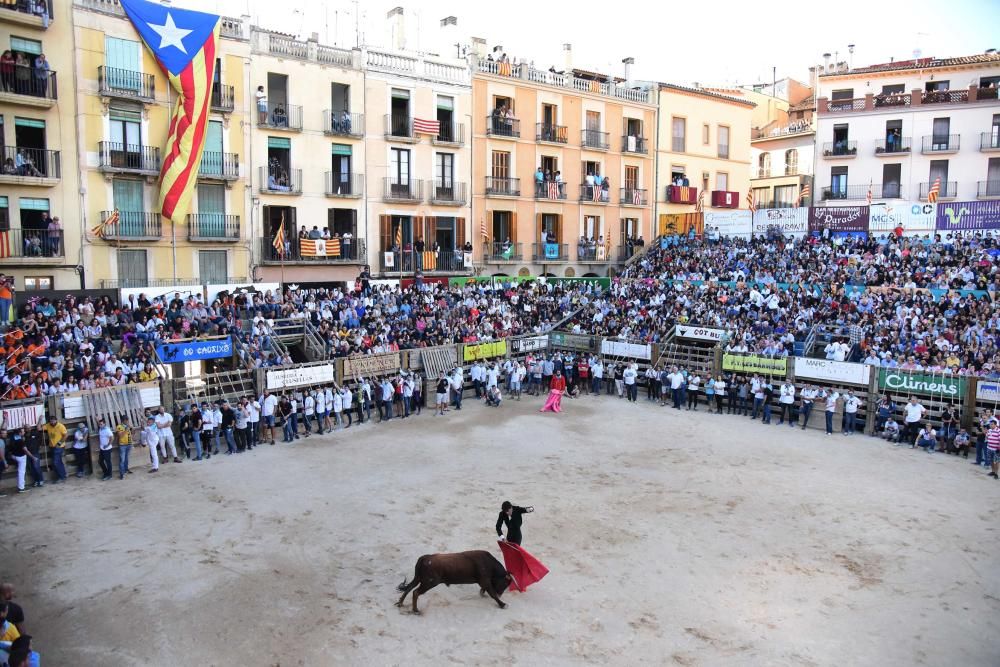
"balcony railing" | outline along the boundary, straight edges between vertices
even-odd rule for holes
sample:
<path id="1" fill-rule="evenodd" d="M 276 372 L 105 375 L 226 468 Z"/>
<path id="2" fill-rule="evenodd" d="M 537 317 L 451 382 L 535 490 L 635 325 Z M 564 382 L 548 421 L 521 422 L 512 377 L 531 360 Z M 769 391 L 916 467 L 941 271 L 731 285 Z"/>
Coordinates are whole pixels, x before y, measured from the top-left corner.
<path id="1" fill-rule="evenodd" d="M 486 117 L 486 133 L 488 136 L 505 138 L 520 138 L 520 121 L 515 118 L 503 117 L 491 114 Z"/>
<path id="2" fill-rule="evenodd" d="M 214 84 L 211 94 L 210 105 L 213 111 L 225 113 L 230 113 L 234 111 L 235 107 L 235 98 L 234 85 Z"/>
<path id="3" fill-rule="evenodd" d="M 752 173 L 754 173 L 753 178 L 757 179 L 770 178 L 771 176 L 771 169 L 761 169 L 759 168 Z"/>
<path id="4" fill-rule="evenodd" d="M 418 202 L 422 200 L 422 181 L 412 179 L 407 181 L 401 180 L 395 177 L 385 177 L 383 180 L 383 198 L 385 201 L 406 202 Z"/>
<path id="5" fill-rule="evenodd" d="M 624 135 L 622 138 L 622 152 L 645 154 L 648 152 L 647 141 L 645 137 L 630 135 Z"/>
<path id="6" fill-rule="evenodd" d="M 26 24 L 36 25 L 36 21 L 43 28 L 48 28 L 52 15 L 52 10 L 48 7 L 46 3 L 35 0 L 4 0 L 0 5 L 0 10 L 13 12 L 24 15 L 23 21 L 21 18 L 13 19 L 17 22 L 23 22 Z M 27 17 L 35 17 L 33 20 Z"/>
<path id="7" fill-rule="evenodd" d="M 325 192 L 327 196 L 349 198 L 357 198 L 362 196 L 364 187 L 364 175 L 359 173 L 325 172 Z"/>
<path id="8" fill-rule="evenodd" d="M 553 143 L 559 143 L 564 144 L 568 143 L 568 130 L 566 126 L 557 125 L 545 123 L 536 123 L 536 141 L 543 141 Z"/>
<path id="9" fill-rule="evenodd" d="M 324 133 L 328 135 L 339 136 L 361 137 L 364 133 L 364 114 L 358 113 L 350 113 L 346 111 L 323 110 L 323 121 Z"/>
<path id="10" fill-rule="evenodd" d="M 860 111 L 865 109 L 865 98 L 850 98 L 852 99 L 830 100 L 828 104 L 828 108 L 830 112 L 841 112 Z"/>
<path id="11" fill-rule="evenodd" d="M 937 199 L 954 199 L 957 195 L 957 181 L 941 181 Z M 923 182 L 919 184 L 919 200 L 926 200 L 929 190 L 933 186 L 933 182 Z"/>
<path id="12" fill-rule="evenodd" d="M 155 80 L 154 75 L 125 69 L 99 66 L 98 75 L 99 92 L 102 96 L 130 99 L 136 99 L 149 102 L 154 101 L 155 91 Z"/>
<path id="13" fill-rule="evenodd" d="M 715 190 L 711 192 L 711 204 L 713 207 L 728 208 L 734 209 L 739 208 L 741 201 L 738 192 L 721 190 Z"/>
<path id="14" fill-rule="evenodd" d="M 441 123 L 439 133 L 432 137 L 432 144 L 459 145 L 463 145 L 465 141 L 464 134 L 464 123 Z"/>
<path id="15" fill-rule="evenodd" d="M 980 151 L 987 151 L 1000 150 L 1000 127 L 995 127 L 993 132 L 981 132 Z"/>
<path id="16" fill-rule="evenodd" d="M 697 204 L 698 191 L 696 187 L 681 186 L 675 185 L 666 186 L 666 200 L 671 203 L 680 204 Z"/>
<path id="17" fill-rule="evenodd" d="M 977 198 L 1000 198 L 1000 180 L 994 180 L 992 181 L 979 181 L 977 185 Z"/>
<path id="18" fill-rule="evenodd" d="M 717 151 L 717 157 L 724 159 L 729 159 L 729 144 L 718 144 Z"/>
<path id="19" fill-rule="evenodd" d="M 444 182 L 438 179 L 434 184 L 430 196 L 430 203 L 435 204 L 457 206 L 464 205 L 467 201 L 467 184 L 463 182 Z"/>
<path id="20" fill-rule="evenodd" d="M 907 93 L 888 93 L 884 94 L 875 95 L 873 99 L 873 104 L 875 108 L 891 108 L 895 107 L 904 108 L 911 106 L 911 94 Z"/>
<path id="21" fill-rule="evenodd" d="M 536 181 L 534 183 L 534 195 L 535 199 L 559 200 L 565 200 L 567 197 L 565 182 L 547 181 Z"/>
<path id="22" fill-rule="evenodd" d="M 875 154 L 887 156 L 907 153 L 911 153 L 911 137 L 889 137 L 879 140 L 875 142 Z"/>
<path id="23" fill-rule="evenodd" d="M 926 154 L 929 153 L 947 153 L 959 151 L 960 145 L 960 135 L 930 135 L 922 137 L 922 143 L 921 152 Z"/>
<path id="24" fill-rule="evenodd" d="M 302 193 L 302 169 L 287 169 L 276 167 L 269 168 L 262 165 L 259 169 L 259 189 L 261 193 L 270 194 L 286 194 L 293 195 Z"/>
<path id="25" fill-rule="evenodd" d="M 585 129 L 581 131 L 581 145 L 584 147 L 599 150 L 609 150 L 609 133 L 591 129 Z"/>
<path id="26" fill-rule="evenodd" d="M 38 70 L 32 67 L 21 66 L 15 65 L 13 74 L 4 73 L 0 94 L 18 95 L 36 99 L 25 99 L 24 104 L 34 106 L 51 106 L 51 102 L 58 99 L 57 78 L 57 71 L 47 70 Z M 4 5 L 0 3 L 0 9 Z"/>
<path id="27" fill-rule="evenodd" d="M 188 231 L 188 240 L 193 241 L 226 242 L 235 242 L 240 240 L 241 233 L 240 216 L 211 213 L 200 213 L 187 215 Z"/>
<path id="28" fill-rule="evenodd" d="M 579 202 L 585 202 L 605 204 L 610 202 L 610 191 L 598 185 L 589 185 L 582 182 L 580 189 Z"/>
<path id="29" fill-rule="evenodd" d="M 461 251 L 442 250 L 437 252 L 429 250 L 419 253 L 411 249 L 407 249 L 400 251 L 386 251 L 379 253 L 379 263 L 381 272 L 386 274 L 401 273 L 413 273 L 417 271 L 424 273 L 469 273 L 472 269 L 465 265 L 465 253 Z M 387 254 L 392 258 L 391 263 L 386 261 Z"/>
<path id="30" fill-rule="evenodd" d="M 408 116 L 387 114 L 384 116 L 385 136 L 386 139 L 399 141 L 414 142 L 420 140 L 414 133 L 412 120 Z"/>
<path id="31" fill-rule="evenodd" d="M 962 90 L 953 90 L 925 91 L 922 95 L 921 104 L 945 104 L 964 103 L 969 101 L 969 89 Z"/>
<path id="32" fill-rule="evenodd" d="M 837 141 L 824 143 L 823 148 L 823 153 L 824 157 L 855 157 L 857 154 L 857 141 L 841 140 Z"/>
<path id="33" fill-rule="evenodd" d="M 862 200 L 866 199 L 869 185 L 865 184 L 860 184 L 856 185 L 826 186 L 821 189 L 820 196 L 820 201 L 837 200 Z"/>
<path id="34" fill-rule="evenodd" d="M 492 242 L 486 245 L 484 261 L 492 263 L 515 262 L 522 261 L 522 243 Z"/>
<path id="35" fill-rule="evenodd" d="M 261 114 L 258 111 L 258 126 L 264 128 L 293 131 L 301 131 L 303 128 L 303 116 L 302 107 L 297 105 L 286 105 L 279 103 L 268 103 L 267 108 L 267 114 Z"/>
<path id="36" fill-rule="evenodd" d="M 3 151 L 2 170 L 0 174 L 5 177 L 56 179 L 61 178 L 61 159 L 60 152 L 51 150 L 28 147 L 10 146 L 4 146 Z M 0 179 L 8 181 L 13 179 Z"/>
<path id="37" fill-rule="evenodd" d="M 135 144 L 124 144 L 117 142 L 99 142 L 99 169 L 106 171 L 139 173 L 146 175 L 154 175 L 160 172 L 160 151 L 158 147 Z"/>
<path id="38" fill-rule="evenodd" d="M 646 206 L 648 203 L 647 190 L 639 188 L 629 188 L 620 188 L 620 203 L 625 206 Z"/>
<path id="39" fill-rule="evenodd" d="M 6 252 L 4 262 L 16 259 L 40 260 L 46 258 L 57 259 L 65 257 L 64 232 L 60 230 L 9 229 L 4 232 L 4 236 L 7 240 Z"/>
<path id="40" fill-rule="evenodd" d="M 234 153 L 225 153 L 210 151 L 203 153 L 199 171 L 199 177 L 206 179 L 225 180 L 225 181 L 236 180 L 239 178 L 240 166 L 239 155 Z"/>
<path id="41" fill-rule="evenodd" d="M 582 263 L 597 264 L 609 263 L 614 261 L 614 252 L 610 244 L 603 245 L 599 245 L 595 243 L 576 243 L 577 255 L 577 261 Z"/>
<path id="42" fill-rule="evenodd" d="M 118 223 L 107 223 L 113 211 L 102 211 L 100 215 L 102 223 L 105 223 L 102 229 L 102 237 L 106 240 L 153 240 L 160 239 L 162 235 L 161 217 L 159 213 L 138 211 L 118 210 Z"/>
<path id="43" fill-rule="evenodd" d="M 345 238 L 327 239 L 316 251 L 322 250 L 322 254 L 302 255 L 298 239 L 294 235 L 286 239 L 284 246 L 280 251 L 274 247 L 274 238 L 261 238 L 260 255 L 263 263 L 269 264 L 292 263 L 315 264 L 338 264 L 367 263 L 365 240 L 356 238 L 352 235 L 349 239 Z"/>
<path id="44" fill-rule="evenodd" d="M 490 177 L 486 176 L 485 193 L 488 196 L 500 196 L 515 197 L 520 196 L 520 178 L 514 178 Z"/>
<path id="45" fill-rule="evenodd" d="M 568 244 L 552 243 L 532 243 L 533 257 L 533 262 L 538 263 L 565 262 L 569 261 L 568 248 Z"/>

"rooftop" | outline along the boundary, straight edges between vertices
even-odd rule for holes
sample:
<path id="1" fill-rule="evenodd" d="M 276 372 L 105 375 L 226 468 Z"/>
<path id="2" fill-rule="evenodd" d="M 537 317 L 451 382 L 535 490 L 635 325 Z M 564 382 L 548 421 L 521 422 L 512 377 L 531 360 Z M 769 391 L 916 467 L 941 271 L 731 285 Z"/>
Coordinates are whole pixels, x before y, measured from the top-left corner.
<path id="1" fill-rule="evenodd" d="M 723 101 L 744 105 L 751 108 L 757 106 L 754 102 L 729 94 L 725 94 L 708 89 L 683 86 L 675 84 L 660 82 L 658 85 L 661 90 L 671 90 L 714 98 Z"/>
<path id="2" fill-rule="evenodd" d="M 825 73 L 821 73 L 819 77 L 844 76 L 872 73 L 911 70 L 919 70 L 967 65 L 988 64 L 1000 64 L 1000 53 L 994 52 L 958 57 L 943 58 L 939 59 L 931 57 L 878 64 L 863 67 Z"/>

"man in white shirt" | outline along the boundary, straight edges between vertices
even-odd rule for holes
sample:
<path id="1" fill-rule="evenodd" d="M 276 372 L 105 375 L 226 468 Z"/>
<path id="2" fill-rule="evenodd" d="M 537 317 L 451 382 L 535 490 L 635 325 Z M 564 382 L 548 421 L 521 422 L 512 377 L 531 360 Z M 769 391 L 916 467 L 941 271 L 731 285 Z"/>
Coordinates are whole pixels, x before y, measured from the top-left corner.
<path id="1" fill-rule="evenodd" d="M 794 411 L 795 387 L 791 382 L 786 381 L 780 388 L 779 393 L 779 409 L 780 409 L 778 426 L 785 422 L 787 414 L 787 420 L 790 427 L 794 426 L 796 421 Z"/>
<path id="2" fill-rule="evenodd" d="M 247 406 L 249 413 L 249 439 L 251 447 L 257 446 L 260 441 L 260 429 L 261 407 L 260 403 L 254 396 L 249 396 Z"/>
<path id="3" fill-rule="evenodd" d="M 334 393 L 331 387 L 327 386 L 322 392 L 323 396 L 324 409 L 323 422 L 321 426 L 328 433 L 332 432 L 334 424 L 331 419 L 331 415 L 333 410 L 334 400 Z M 365 386 L 367 386 L 367 382 L 365 381 Z M 368 390 L 370 392 L 370 386 Z"/>
<path id="4" fill-rule="evenodd" d="M 623 371 L 623 380 L 625 387 L 627 397 L 629 402 L 637 402 L 637 378 L 638 374 L 637 369 L 637 364 L 631 363 L 626 365 Z"/>
<path id="5" fill-rule="evenodd" d="M 307 438 L 311 432 L 311 424 L 314 420 L 317 421 L 316 416 L 316 405 L 315 390 L 307 390 L 304 399 L 304 434 Z"/>
<path id="6" fill-rule="evenodd" d="M 682 388 L 684 384 L 684 376 L 675 365 L 669 375 L 670 379 L 670 385 L 674 410 L 675 409 L 680 410 L 682 405 Z"/>
<path id="7" fill-rule="evenodd" d="M 844 403 L 844 417 L 842 427 L 842 431 L 845 436 L 854 434 L 856 425 L 857 413 L 862 404 L 861 399 L 855 395 L 853 391 L 848 390 Z"/>
<path id="8" fill-rule="evenodd" d="M 824 390 L 820 397 L 823 398 L 825 407 L 825 417 L 826 435 L 832 435 L 833 431 L 833 420 L 837 407 L 837 403 L 841 395 L 836 390 Z"/>
<path id="9" fill-rule="evenodd" d="M 904 417 L 904 434 L 900 441 L 913 443 L 922 426 L 922 420 L 927 411 L 922 404 L 918 404 L 916 396 L 911 396 L 910 401 L 903 407 Z"/>
<path id="10" fill-rule="evenodd" d="M 271 394 L 269 390 L 265 389 L 260 400 L 261 408 L 261 413 L 265 428 L 267 429 L 271 445 L 275 445 L 274 434 L 275 412 L 278 402 L 277 397 Z M 218 448 L 216 446 L 216 454 Z"/>
<path id="11" fill-rule="evenodd" d="M 604 375 L 604 366 L 599 357 L 591 360 L 590 367 L 590 371 L 592 379 L 592 393 L 597 396 L 599 396 L 601 392 L 601 387 Z"/>
<path id="12" fill-rule="evenodd" d="M 205 459 L 210 458 L 213 453 L 218 454 L 220 418 L 213 407 L 210 407 L 207 401 L 203 401 L 201 405 L 202 427 L 202 434 L 201 438 L 203 443 Z"/>
<path id="13" fill-rule="evenodd" d="M 112 471 L 111 456 L 113 444 L 114 432 L 106 423 L 102 417 L 98 424 L 99 450 L 99 463 L 102 470 L 102 481 L 106 481 L 112 479 Z M 20 487 L 23 488 L 23 481 Z"/>
<path id="14" fill-rule="evenodd" d="M 333 398 L 333 408 L 335 428 L 339 429 L 343 428 L 343 397 L 338 388 L 334 393 Z M 390 393 L 390 410 L 391 408 L 391 391 Z"/>
<path id="15" fill-rule="evenodd" d="M 495 363 L 489 366 L 485 371 L 486 379 L 486 385 L 487 389 L 494 386 L 497 386 L 498 383 L 499 371 Z"/>
<path id="16" fill-rule="evenodd" d="M 183 462 L 177 455 L 174 438 L 172 430 L 173 418 L 171 414 L 165 411 L 164 407 L 161 405 L 158 411 L 154 418 L 155 424 L 159 432 L 159 446 L 162 458 L 168 461 L 168 451 L 174 462 L 178 463 Z"/>
<path id="17" fill-rule="evenodd" d="M 801 427 L 803 431 L 807 428 L 812 409 L 815 401 L 819 394 L 815 386 L 811 385 L 807 385 L 800 393 L 801 401 L 800 413 L 802 422 Z"/>
<path id="18" fill-rule="evenodd" d="M 687 382 L 687 410 L 692 410 L 697 411 L 698 393 L 700 387 L 701 381 L 700 375 L 693 371 L 689 376 Z"/>
<path id="19" fill-rule="evenodd" d="M 461 366 L 454 368 L 449 378 L 450 388 L 454 406 L 457 410 L 461 410 L 464 387 L 464 372 Z M 490 377 L 494 387 L 497 385 L 497 379 L 498 371 L 494 363 L 492 370 L 494 374 Z"/>
<path id="20" fill-rule="evenodd" d="M 345 386 L 340 388 L 339 392 L 341 397 L 342 409 L 342 418 L 346 416 L 347 424 L 346 428 L 350 428 L 353 423 L 351 412 L 352 406 L 352 400 L 353 402 L 351 391 Z"/>
<path id="21" fill-rule="evenodd" d="M 149 473 L 154 473 L 158 471 L 159 467 L 158 449 L 160 441 L 159 429 L 157 427 L 153 416 L 148 416 L 146 426 L 142 432 L 142 441 L 149 451 L 151 466 Z"/>
<path id="22" fill-rule="evenodd" d="M 326 401 L 326 392 L 324 388 L 321 388 L 316 391 L 314 396 L 315 404 L 315 410 L 317 426 L 316 434 L 322 434 L 326 427 L 328 409 Z"/>

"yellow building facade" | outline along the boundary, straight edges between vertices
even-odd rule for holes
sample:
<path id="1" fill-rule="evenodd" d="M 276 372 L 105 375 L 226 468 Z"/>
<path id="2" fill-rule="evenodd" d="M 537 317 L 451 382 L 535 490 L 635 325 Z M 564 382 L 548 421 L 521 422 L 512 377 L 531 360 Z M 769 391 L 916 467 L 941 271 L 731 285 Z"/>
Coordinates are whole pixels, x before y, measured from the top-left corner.
<path id="1" fill-rule="evenodd" d="M 648 90 L 622 86 L 623 80 L 575 69 L 560 73 L 478 59 L 473 62 L 473 197 L 477 258 L 491 275 L 605 276 L 628 257 L 628 238 L 650 240 L 654 235 L 651 225 L 654 178 L 655 103 Z"/>
<path id="2" fill-rule="evenodd" d="M 658 231 L 686 231 L 676 228 L 676 214 L 693 213 L 700 208 L 705 211 L 747 208 L 746 197 L 750 186 L 751 146 L 751 123 L 755 104 L 746 100 L 705 90 L 660 83 L 657 89 L 659 115 L 657 141 L 657 207 Z"/>
<path id="3" fill-rule="evenodd" d="M 3 52 L 10 52 L 16 61 L 13 73 L 5 73 L 0 81 L 0 253 L 0 272 L 13 277 L 16 290 L 78 289 L 83 286 L 81 274 L 85 259 L 81 252 L 82 227 L 77 213 L 80 203 L 77 159 L 75 151 L 73 41 L 70 3 L 48 3 L 45 8 L 24 2 L 0 4 L 0 40 Z"/>
<path id="4" fill-rule="evenodd" d="M 189 214 L 183 222 L 169 224 L 157 211 L 160 160 L 177 95 L 116 2 L 82 0 L 73 6 L 75 58 L 77 155 L 80 163 L 82 203 L 79 212 L 86 286 L 91 287 L 131 287 L 215 284 L 247 281 L 252 240 L 249 215 L 249 136 L 248 111 L 252 97 L 249 91 L 249 26 L 246 19 L 223 18 L 216 76 L 212 89 L 211 111 L 202 160 Z M 107 225 L 99 236 L 91 231 L 117 210 L 119 222 Z"/>

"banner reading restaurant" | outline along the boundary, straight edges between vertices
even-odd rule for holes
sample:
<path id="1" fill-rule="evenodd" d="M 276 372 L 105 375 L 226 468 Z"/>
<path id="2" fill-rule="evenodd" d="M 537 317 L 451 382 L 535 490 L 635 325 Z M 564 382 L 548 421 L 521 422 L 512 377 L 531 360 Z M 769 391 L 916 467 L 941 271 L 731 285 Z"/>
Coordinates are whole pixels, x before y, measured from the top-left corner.
<path id="1" fill-rule="evenodd" d="M 787 371 L 787 358 L 773 358 L 754 355 L 745 355 L 723 354 L 723 370 L 728 371 L 751 374 L 784 375 Z"/>
<path id="2" fill-rule="evenodd" d="M 947 375 L 943 374 L 939 375 L 923 373 L 912 373 L 882 368 L 879 373 L 879 389 L 905 395 L 911 394 L 938 397 L 944 399 L 959 399 L 965 395 L 966 383 L 964 376 Z"/>
<path id="3" fill-rule="evenodd" d="M 752 235 L 757 236 L 766 236 L 769 232 L 778 233 L 784 236 L 792 236 L 796 237 L 805 235 L 808 231 L 809 209 L 804 207 L 798 208 L 772 209 L 759 209 L 753 214 L 752 225 Z"/>

